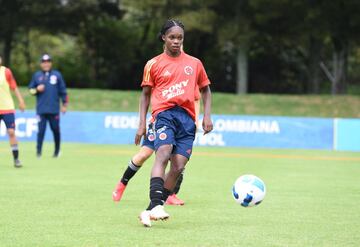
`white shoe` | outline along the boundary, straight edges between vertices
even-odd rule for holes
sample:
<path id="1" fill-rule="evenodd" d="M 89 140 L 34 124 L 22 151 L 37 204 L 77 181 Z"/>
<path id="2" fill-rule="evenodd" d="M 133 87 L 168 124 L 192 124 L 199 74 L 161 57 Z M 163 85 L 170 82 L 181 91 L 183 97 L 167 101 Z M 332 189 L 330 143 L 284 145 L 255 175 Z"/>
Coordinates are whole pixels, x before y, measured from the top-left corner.
<path id="1" fill-rule="evenodd" d="M 151 222 L 150 211 L 148 210 L 146 210 L 142 212 L 141 213 L 139 216 L 140 222 L 146 227 L 151 227 Z"/>
<path id="2" fill-rule="evenodd" d="M 151 220 L 165 220 L 169 218 L 170 216 L 169 214 L 165 212 L 164 207 L 165 206 L 159 205 L 155 207 L 151 210 L 149 215 L 150 215 Z"/>

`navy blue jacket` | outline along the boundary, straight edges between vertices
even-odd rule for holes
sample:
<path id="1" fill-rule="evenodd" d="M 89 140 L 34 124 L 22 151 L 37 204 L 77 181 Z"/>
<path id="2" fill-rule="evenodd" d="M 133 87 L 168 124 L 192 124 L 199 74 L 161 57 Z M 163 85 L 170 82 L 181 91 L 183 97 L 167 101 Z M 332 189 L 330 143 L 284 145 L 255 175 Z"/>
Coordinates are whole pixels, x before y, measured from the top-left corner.
<path id="1" fill-rule="evenodd" d="M 68 104 L 68 98 L 66 90 L 66 85 L 64 80 L 60 72 L 56 70 L 51 70 L 48 72 L 38 71 L 34 74 L 30 83 L 29 84 L 29 89 L 36 89 L 37 86 L 41 84 L 45 84 L 45 89 L 43 93 L 37 92 L 36 95 L 37 99 L 37 103 L 36 110 L 37 114 L 59 114 L 60 110 L 60 98 L 63 104 Z"/>

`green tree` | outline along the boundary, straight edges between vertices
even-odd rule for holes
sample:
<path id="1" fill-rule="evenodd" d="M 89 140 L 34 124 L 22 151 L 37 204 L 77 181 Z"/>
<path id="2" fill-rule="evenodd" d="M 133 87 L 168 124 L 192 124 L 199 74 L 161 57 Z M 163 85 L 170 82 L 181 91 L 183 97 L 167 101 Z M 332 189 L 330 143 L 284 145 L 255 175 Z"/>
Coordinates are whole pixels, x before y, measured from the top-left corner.
<path id="1" fill-rule="evenodd" d="M 298 70 L 297 81 L 304 81 L 304 92 L 318 93 L 320 90 L 320 80 L 322 74 L 320 68 L 325 72 L 328 78 L 332 82 L 331 91 L 332 94 L 344 93 L 346 90 L 346 78 L 348 63 L 348 55 L 351 45 L 358 41 L 358 31 L 360 23 L 357 13 L 360 7 L 360 2 L 351 0 L 349 1 L 338 0 L 329 2 L 310 0 L 306 1 L 296 0 L 292 1 L 284 0 L 255 0 L 250 2 L 256 15 L 254 25 L 261 35 L 266 35 L 271 38 L 271 42 L 277 41 L 275 45 L 283 47 L 281 52 L 285 52 L 289 62 L 296 61 L 295 66 Z M 301 73 L 307 75 L 301 80 Z M 332 70 L 327 64 L 332 63 Z"/>
<path id="2" fill-rule="evenodd" d="M 130 89 L 134 83 L 139 81 L 141 79 L 135 76 L 132 70 L 137 60 L 136 53 L 134 52 L 137 48 L 138 42 L 138 34 L 136 26 L 131 25 L 131 23 L 110 18 L 106 16 L 102 16 L 86 22 L 82 28 L 80 34 L 85 45 L 86 52 L 85 56 L 91 68 L 91 77 L 93 82 L 102 82 L 102 84 L 92 85 L 104 88 L 115 88 Z"/>

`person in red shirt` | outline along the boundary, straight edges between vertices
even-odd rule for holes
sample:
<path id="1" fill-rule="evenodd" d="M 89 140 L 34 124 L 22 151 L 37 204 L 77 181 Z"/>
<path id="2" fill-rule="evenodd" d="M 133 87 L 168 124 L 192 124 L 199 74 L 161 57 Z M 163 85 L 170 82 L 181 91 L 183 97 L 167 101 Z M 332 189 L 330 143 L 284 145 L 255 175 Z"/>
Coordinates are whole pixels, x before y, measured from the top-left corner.
<path id="1" fill-rule="evenodd" d="M 19 159 L 18 141 L 15 135 L 15 108 L 11 93 L 12 90 L 15 94 L 19 103 L 19 107 L 21 111 L 24 111 L 25 105 L 23 98 L 20 92 L 17 87 L 17 84 L 14 78 L 10 69 L 2 65 L 2 61 L 0 56 L 0 124 L 1 120 L 4 121 L 7 131 L 9 138 L 14 160 L 14 165 L 16 168 L 23 167 Z"/>
<path id="2" fill-rule="evenodd" d="M 152 127 L 153 125 L 153 121 L 152 117 L 149 121 L 149 123 L 146 135 L 143 139 L 140 150 L 132 157 L 128 164 L 126 169 L 123 173 L 121 178 L 116 185 L 112 193 L 112 198 L 114 202 L 120 202 L 122 198 L 123 194 L 126 189 L 128 184 L 133 177 L 139 170 L 147 160 L 151 157 L 155 150 L 154 143 L 154 132 Z M 167 205 L 183 205 L 186 203 L 177 197 L 183 180 L 183 176 L 184 172 L 182 172 L 178 178 L 176 185 L 171 194 L 167 199 L 165 203 Z M 200 100 L 201 96 L 198 88 L 197 87 L 195 98 L 196 123 L 198 123 L 198 119 L 200 111 Z M 183 51 L 182 46 L 180 51 Z"/>
<path id="3" fill-rule="evenodd" d="M 141 85 L 143 89 L 140 101 L 140 118 L 139 127 L 135 137 L 135 145 L 140 144 L 141 140 L 146 134 L 146 115 L 151 101 L 152 116 L 154 120 L 154 143 L 156 154 L 155 161 L 151 172 L 150 191 L 150 203 L 147 209 L 141 213 L 139 217 L 142 224 L 147 227 L 151 227 L 151 220 L 163 220 L 169 218 L 169 214 L 164 209 L 163 205 L 167 198 L 172 192 L 179 176 L 183 170 L 191 155 L 196 128 L 195 122 L 196 118 L 195 103 L 196 92 L 199 88 L 204 106 L 203 128 L 205 134 L 210 132 L 213 128 L 211 117 L 211 97 L 210 82 L 203 66 L 200 60 L 187 54 L 181 50 L 184 37 L 184 26 L 180 21 L 172 20 L 168 20 L 161 29 L 159 37 L 162 42 L 164 42 L 165 49 L 163 53 L 148 61 L 145 67 L 143 79 Z M 170 169 L 165 178 L 165 170 L 169 160 L 171 163 Z"/>

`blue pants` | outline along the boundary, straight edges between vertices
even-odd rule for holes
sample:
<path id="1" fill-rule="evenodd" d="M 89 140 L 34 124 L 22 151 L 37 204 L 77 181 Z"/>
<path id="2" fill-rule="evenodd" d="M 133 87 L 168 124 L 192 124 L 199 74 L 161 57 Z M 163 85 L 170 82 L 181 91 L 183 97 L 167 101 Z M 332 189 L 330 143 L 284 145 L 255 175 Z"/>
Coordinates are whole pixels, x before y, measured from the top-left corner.
<path id="1" fill-rule="evenodd" d="M 54 138 L 55 145 L 55 149 L 54 154 L 59 154 L 60 150 L 60 118 L 59 114 L 39 114 L 38 116 L 39 120 L 38 125 L 37 146 L 37 153 L 41 155 L 44 137 L 45 135 L 47 122 L 49 122 L 51 130 L 52 130 Z"/>
<path id="2" fill-rule="evenodd" d="M 172 154 L 179 154 L 189 159 L 191 155 L 194 141 L 195 137 L 196 128 L 194 120 L 190 116 L 182 107 L 176 106 L 176 107 L 169 109 L 159 113 L 156 117 L 155 126 L 155 135 L 154 146 L 156 151 L 160 146 L 169 144 L 173 145 Z"/>

